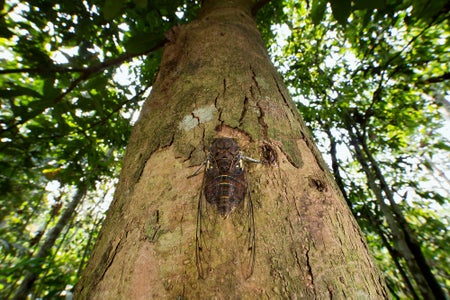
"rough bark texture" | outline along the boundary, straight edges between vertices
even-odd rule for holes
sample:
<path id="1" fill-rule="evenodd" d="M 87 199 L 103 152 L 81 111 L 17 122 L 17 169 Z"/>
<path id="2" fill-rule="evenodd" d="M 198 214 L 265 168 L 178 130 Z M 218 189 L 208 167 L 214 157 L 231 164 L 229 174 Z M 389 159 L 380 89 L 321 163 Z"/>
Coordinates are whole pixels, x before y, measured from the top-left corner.
<path id="1" fill-rule="evenodd" d="M 356 223 L 336 187 L 297 112 L 279 76 L 270 61 L 263 42 L 250 15 L 251 7 L 235 5 L 214 10 L 214 0 L 203 12 L 198 20 L 171 32 L 164 52 L 159 74 L 130 140 L 117 191 L 89 263 L 76 289 L 77 299 L 175 299 L 179 297 L 190 299 L 225 298 L 362 299 L 380 299 L 388 297 L 381 274 L 373 262 Z M 197 205 L 202 180 L 201 175 L 187 179 L 204 159 L 208 148 L 214 138 L 219 136 L 234 137 L 247 155 L 264 160 L 264 164 L 248 165 L 248 178 L 254 205 L 256 236 L 256 261 L 253 275 L 245 281 L 240 270 L 238 247 L 234 246 L 235 233 L 227 220 L 219 220 L 222 231 L 210 246 L 217 254 L 205 279 L 198 279 L 195 260 L 195 240 Z"/>

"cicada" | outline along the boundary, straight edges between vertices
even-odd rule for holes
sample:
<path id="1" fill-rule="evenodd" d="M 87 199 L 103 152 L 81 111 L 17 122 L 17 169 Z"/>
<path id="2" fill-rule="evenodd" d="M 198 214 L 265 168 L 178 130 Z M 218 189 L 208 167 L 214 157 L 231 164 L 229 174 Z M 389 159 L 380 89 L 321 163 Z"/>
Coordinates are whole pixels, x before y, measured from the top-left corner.
<path id="1" fill-rule="evenodd" d="M 204 175 L 198 203 L 196 237 L 196 263 L 199 276 L 205 278 L 209 263 L 211 240 L 215 238 L 213 229 L 219 217 L 226 219 L 231 216 L 236 233 L 240 259 L 244 278 L 252 276 L 255 259 L 255 228 L 252 202 L 245 170 L 245 161 L 257 163 L 258 160 L 245 156 L 240 150 L 239 146 L 234 139 L 222 137 L 214 139 L 206 159 L 199 168 L 190 177 L 198 175 L 201 169 L 205 167 Z"/>

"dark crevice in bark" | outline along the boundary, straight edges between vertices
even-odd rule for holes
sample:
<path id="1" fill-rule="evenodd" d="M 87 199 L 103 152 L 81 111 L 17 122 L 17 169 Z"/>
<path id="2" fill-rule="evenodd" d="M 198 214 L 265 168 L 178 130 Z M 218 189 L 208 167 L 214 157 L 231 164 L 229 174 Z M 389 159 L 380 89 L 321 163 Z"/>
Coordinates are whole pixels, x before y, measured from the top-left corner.
<path id="1" fill-rule="evenodd" d="M 318 178 L 308 177 L 309 185 L 316 190 L 322 193 L 327 191 L 327 185 L 323 180 Z"/>
<path id="2" fill-rule="evenodd" d="M 193 147 L 192 148 L 188 154 L 188 155 L 184 160 L 183 158 L 183 162 L 189 161 L 192 157 L 192 155 L 195 151 L 196 149 L 197 148 Z M 202 138 L 203 140 L 203 137 Z"/>
<path id="3" fill-rule="evenodd" d="M 214 105 L 216 109 L 218 112 L 218 121 L 220 122 L 220 126 L 223 126 L 224 122 L 224 119 L 223 121 L 222 116 L 223 108 L 219 107 L 218 102 L 218 100 L 220 96 L 220 94 L 218 94 L 214 100 Z M 223 96 L 225 95 L 226 87 L 226 85 L 225 84 L 224 87 Z M 224 85 L 226 82 L 226 80 L 224 78 Z"/>
<path id="4" fill-rule="evenodd" d="M 166 148 L 171 147 L 174 142 L 175 134 L 171 134 L 171 137 L 168 143 L 164 145 L 162 145 L 161 149 L 165 149 Z"/>
<path id="5" fill-rule="evenodd" d="M 241 114 L 239 120 L 239 127 L 242 127 L 243 123 L 243 121 L 247 112 L 247 109 L 249 100 L 247 96 L 245 96 L 244 99 L 243 104 L 243 108 L 241 112 Z"/>
<path id="6" fill-rule="evenodd" d="M 135 180 L 133 180 L 132 184 L 139 182 L 142 175 L 146 166 L 147 162 L 153 154 L 155 152 L 160 148 L 160 147 L 159 143 L 150 153 L 146 154 L 141 154 L 140 157 L 142 161 L 141 165 L 140 163 L 137 170 L 136 171 Z M 142 159 L 143 156 L 145 156 L 145 159 Z"/>
<path id="7" fill-rule="evenodd" d="M 257 80 L 256 78 L 256 74 L 255 71 L 254 71 L 252 66 L 250 65 L 249 67 L 252 74 L 252 81 L 254 82 L 259 94 L 261 95 L 261 91 Z"/>
<path id="8" fill-rule="evenodd" d="M 328 296 L 329 294 L 329 299 L 332 300 L 333 298 L 333 288 L 332 290 L 331 286 L 327 286 Z"/>
<path id="9" fill-rule="evenodd" d="M 259 111 L 258 121 L 262 130 L 262 133 L 263 139 L 267 141 L 268 139 L 268 126 L 265 121 L 265 113 L 260 103 L 261 102 L 257 102 L 257 106 Z"/>
<path id="10" fill-rule="evenodd" d="M 194 112 L 191 112 L 191 116 L 194 117 L 192 118 L 197 120 L 197 122 L 196 126 L 198 126 L 200 123 L 200 117 L 194 114 Z"/>
<path id="11" fill-rule="evenodd" d="M 101 275 L 100 273 L 96 280 L 95 286 L 100 282 L 101 282 L 104 277 L 104 276 L 109 268 L 112 264 L 116 255 L 122 247 L 121 245 L 122 241 L 121 239 L 113 249 L 111 245 L 110 248 L 112 250 L 105 252 L 103 262 L 100 264 L 104 266 L 101 270 Z"/>
<path id="12" fill-rule="evenodd" d="M 293 252 L 295 259 L 295 261 L 299 270 L 300 270 L 304 269 L 302 267 L 303 265 L 299 257 L 298 253 L 294 248 Z M 291 229 L 294 230 L 293 226 L 291 224 Z"/>
<path id="13" fill-rule="evenodd" d="M 314 278 L 311 265 L 310 263 L 309 254 L 310 249 L 308 247 L 305 252 L 306 264 L 308 272 L 310 284 L 312 288 L 313 294 L 313 299 L 317 298 L 316 297 L 316 293 L 314 281 Z"/>
<path id="14" fill-rule="evenodd" d="M 227 90 L 227 82 L 225 77 L 223 80 L 223 93 L 222 91 L 223 96 L 224 98 Z"/>

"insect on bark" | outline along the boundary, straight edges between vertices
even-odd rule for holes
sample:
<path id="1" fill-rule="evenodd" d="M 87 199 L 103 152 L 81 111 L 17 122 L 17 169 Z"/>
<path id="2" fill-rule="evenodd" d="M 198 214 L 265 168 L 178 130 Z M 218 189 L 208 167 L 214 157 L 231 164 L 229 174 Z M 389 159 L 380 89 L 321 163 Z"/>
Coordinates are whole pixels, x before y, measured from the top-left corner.
<path id="1" fill-rule="evenodd" d="M 225 219 L 232 215 L 234 227 L 237 232 L 237 241 L 244 278 L 249 278 L 253 273 L 255 254 L 255 231 L 253 211 L 253 206 L 246 176 L 244 161 L 258 163 L 258 160 L 243 155 L 236 141 L 231 138 L 216 138 L 212 144 L 206 159 L 201 165 L 189 178 L 198 175 L 203 167 L 205 168 L 198 204 L 196 238 L 196 261 L 198 273 L 201 278 L 205 278 L 209 263 L 211 242 L 214 236 L 212 228 L 218 215 Z"/>

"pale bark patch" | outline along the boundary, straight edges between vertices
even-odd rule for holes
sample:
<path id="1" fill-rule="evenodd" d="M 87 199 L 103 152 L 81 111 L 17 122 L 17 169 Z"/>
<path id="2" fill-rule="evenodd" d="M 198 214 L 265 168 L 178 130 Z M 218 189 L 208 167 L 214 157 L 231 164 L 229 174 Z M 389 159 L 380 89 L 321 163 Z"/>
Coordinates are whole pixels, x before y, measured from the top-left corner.
<path id="1" fill-rule="evenodd" d="M 217 113 L 217 110 L 213 103 L 210 105 L 204 106 L 193 110 L 191 115 L 186 115 L 182 120 L 178 126 L 179 131 L 180 130 L 189 131 L 193 129 L 199 125 L 209 121 L 214 120 L 213 119 Z"/>

